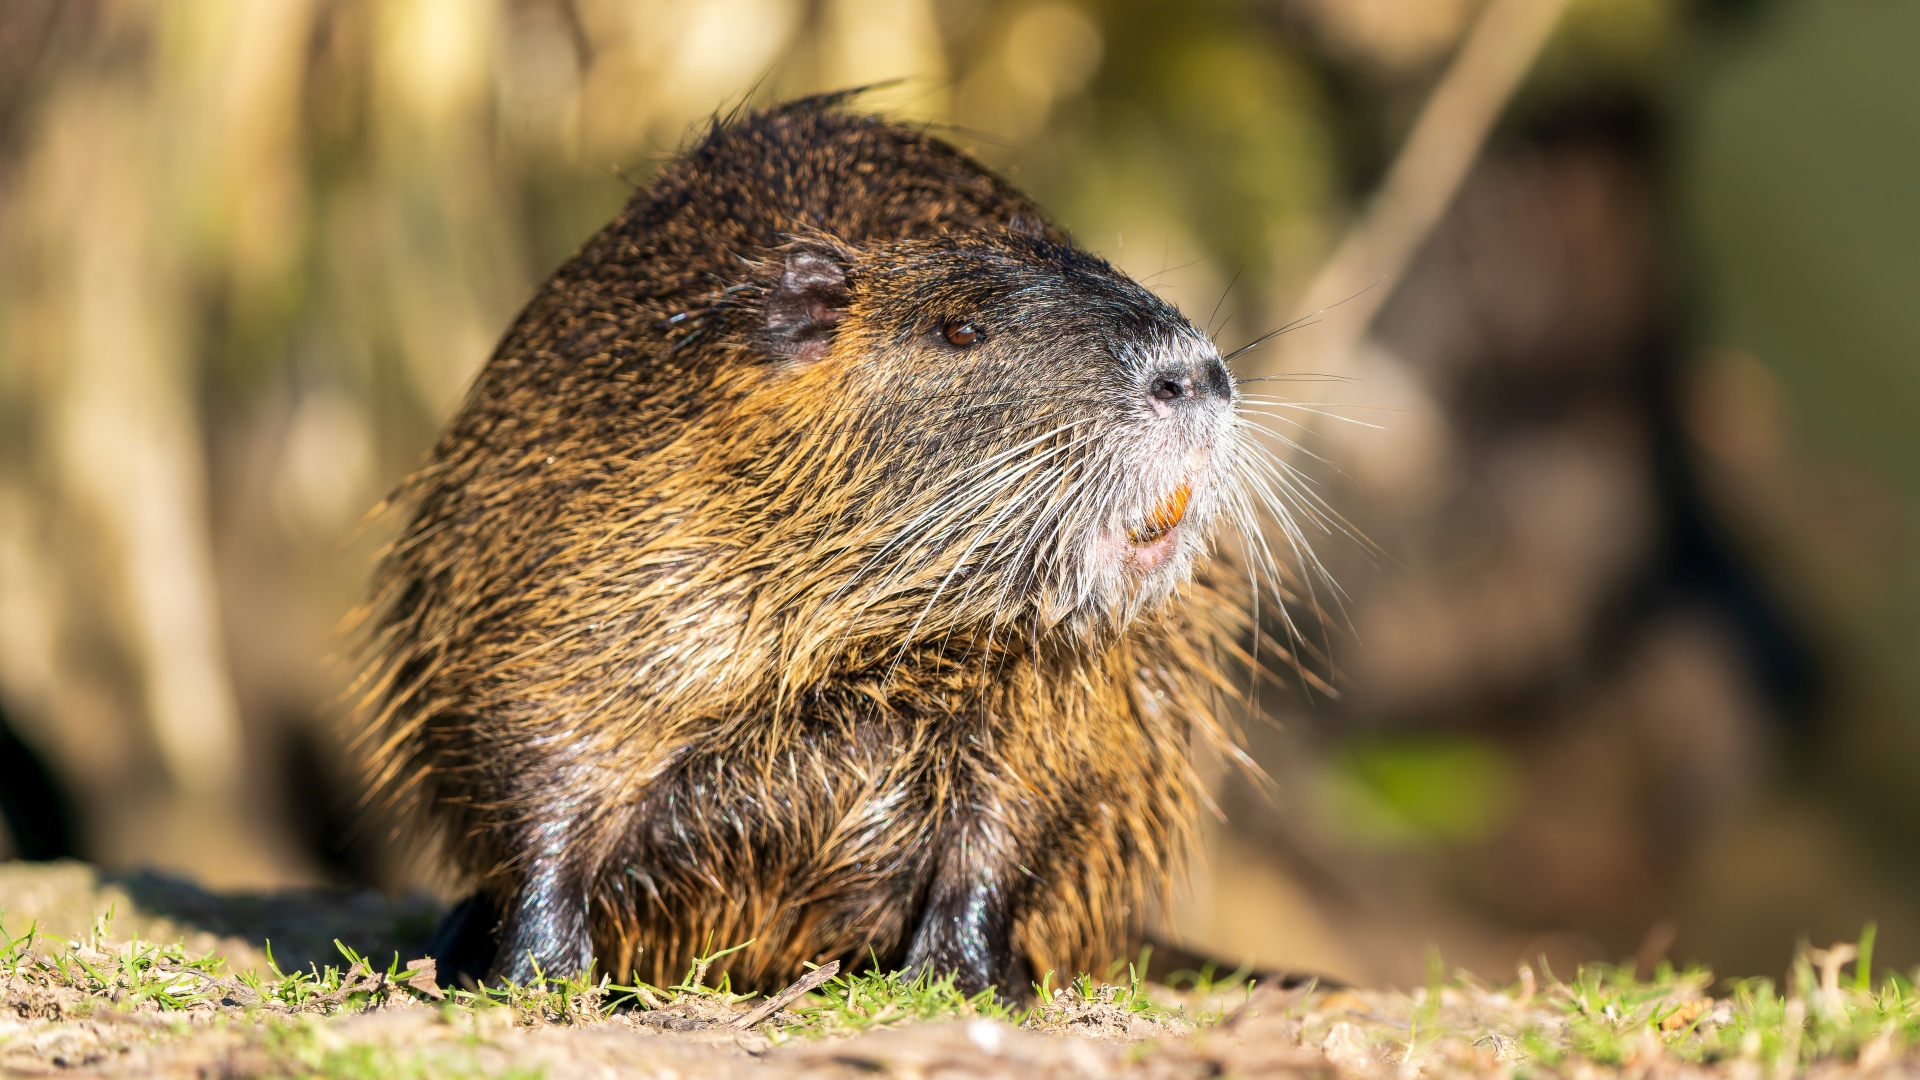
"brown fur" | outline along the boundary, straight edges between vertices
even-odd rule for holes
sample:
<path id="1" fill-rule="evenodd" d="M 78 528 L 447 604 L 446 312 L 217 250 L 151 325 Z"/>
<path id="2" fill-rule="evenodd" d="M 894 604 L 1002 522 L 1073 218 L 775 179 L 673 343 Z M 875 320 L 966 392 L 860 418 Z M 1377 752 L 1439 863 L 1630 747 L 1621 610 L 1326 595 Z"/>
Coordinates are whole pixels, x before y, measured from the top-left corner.
<path id="1" fill-rule="evenodd" d="M 1186 753 L 1194 732 L 1213 738 L 1238 611 L 1192 581 L 1235 468 L 1217 353 L 1177 313 L 1059 235 L 1027 198 L 941 143 L 906 129 L 804 103 L 719 125 L 560 270 L 508 333 L 446 434 L 397 497 L 412 518 L 383 561 L 368 614 L 374 637 L 361 726 L 375 780 L 393 801 L 415 806 L 502 919 L 495 977 L 585 966 L 668 984 L 705 948 L 753 942 L 729 960 L 735 987 L 770 987 L 828 959 L 955 971 L 967 987 L 1101 968 L 1127 948 L 1148 898 L 1180 862 L 1199 795 Z M 1203 477 L 1163 569 L 1137 573 L 1141 530 L 1178 518 L 1165 492 Z M 1158 366 L 1202 381 L 1175 413 L 1141 397 Z M 977 318 L 989 336 L 970 351 L 941 344 L 942 325 Z"/>

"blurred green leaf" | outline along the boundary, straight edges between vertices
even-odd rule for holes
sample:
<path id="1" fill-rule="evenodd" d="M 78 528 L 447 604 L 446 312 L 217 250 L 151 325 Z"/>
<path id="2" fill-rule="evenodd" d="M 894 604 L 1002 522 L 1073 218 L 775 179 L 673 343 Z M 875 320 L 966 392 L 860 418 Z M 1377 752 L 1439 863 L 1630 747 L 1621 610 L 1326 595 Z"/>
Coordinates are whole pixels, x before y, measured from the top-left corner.
<path id="1" fill-rule="evenodd" d="M 1515 764 L 1503 750 L 1488 741 L 1448 738 L 1395 738 L 1365 741 L 1350 747 L 1330 760 L 1323 793 L 1331 816 L 1359 842 L 1388 847 L 1435 843 L 1457 843 L 1483 839 L 1504 822 L 1518 801 L 1519 781 Z"/>

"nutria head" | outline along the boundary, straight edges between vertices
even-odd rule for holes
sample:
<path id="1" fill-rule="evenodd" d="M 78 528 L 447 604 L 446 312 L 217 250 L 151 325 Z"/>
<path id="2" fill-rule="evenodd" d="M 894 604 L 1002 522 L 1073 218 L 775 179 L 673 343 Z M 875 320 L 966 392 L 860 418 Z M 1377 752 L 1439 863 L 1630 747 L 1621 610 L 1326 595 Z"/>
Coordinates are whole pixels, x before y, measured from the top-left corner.
<path id="1" fill-rule="evenodd" d="M 725 405 L 691 424 L 684 439 L 700 451 L 682 475 L 688 512 L 704 536 L 724 531 L 734 560 L 754 562 L 781 609 L 808 612 L 790 627 L 832 649 L 906 648 L 930 641 L 1068 634 L 1083 646 L 1123 629 L 1136 614 L 1169 598 L 1206 553 L 1239 446 L 1233 381 L 1213 344 L 1169 305 L 1100 259 L 1070 246 L 1016 229 L 857 246 L 818 235 L 795 240 L 757 264 L 749 287 L 720 300 L 713 309 L 739 347 L 720 379 L 733 384 Z"/>

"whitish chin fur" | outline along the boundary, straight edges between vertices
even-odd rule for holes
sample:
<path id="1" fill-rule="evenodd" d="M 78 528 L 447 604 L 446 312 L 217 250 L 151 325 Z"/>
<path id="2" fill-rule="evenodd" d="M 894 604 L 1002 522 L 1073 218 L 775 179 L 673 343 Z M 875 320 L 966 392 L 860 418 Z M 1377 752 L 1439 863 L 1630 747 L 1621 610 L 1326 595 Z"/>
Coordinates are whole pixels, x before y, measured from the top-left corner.
<path id="1" fill-rule="evenodd" d="M 1104 586 L 1100 591 L 1152 591 L 1156 579 L 1162 576 L 1176 576 L 1182 553 L 1182 546 L 1192 527 L 1184 524 L 1167 530 L 1151 541 L 1139 542 L 1130 537 L 1126 530 L 1104 531 L 1090 542 L 1087 562 L 1091 577 Z"/>
<path id="2" fill-rule="evenodd" d="M 1067 596 L 1056 594 L 1042 609 L 1042 619 L 1048 626 L 1067 621 L 1079 633 L 1118 632 L 1140 613 L 1166 602 L 1189 577 L 1204 551 L 1210 510 L 1197 505 L 1182 521 L 1154 531 L 1143 539 L 1137 529 L 1111 528 L 1098 531 L 1085 542 L 1079 571 Z"/>
<path id="3" fill-rule="evenodd" d="M 1148 542 L 1129 541 L 1123 558 L 1126 568 L 1138 574 L 1151 574 L 1167 566 L 1177 557 L 1183 534 L 1182 526 L 1174 526 L 1164 531 L 1156 538 Z"/>

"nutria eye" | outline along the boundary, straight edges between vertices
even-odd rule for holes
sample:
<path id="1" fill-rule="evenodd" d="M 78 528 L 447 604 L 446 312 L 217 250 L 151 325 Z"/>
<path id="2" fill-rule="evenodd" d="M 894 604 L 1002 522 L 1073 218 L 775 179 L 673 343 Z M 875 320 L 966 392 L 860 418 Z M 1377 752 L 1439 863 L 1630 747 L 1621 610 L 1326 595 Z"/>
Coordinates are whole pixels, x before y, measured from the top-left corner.
<path id="1" fill-rule="evenodd" d="M 984 338 L 984 333 L 971 323 L 949 322 L 943 327 L 943 333 L 947 341 L 956 347 L 967 347 L 980 343 Z"/>

